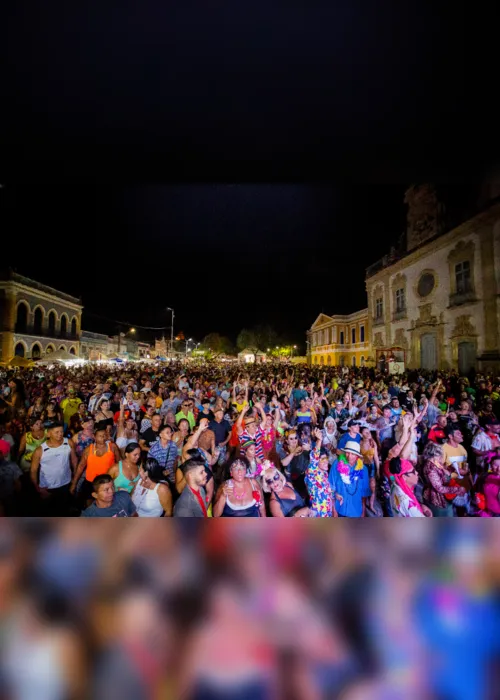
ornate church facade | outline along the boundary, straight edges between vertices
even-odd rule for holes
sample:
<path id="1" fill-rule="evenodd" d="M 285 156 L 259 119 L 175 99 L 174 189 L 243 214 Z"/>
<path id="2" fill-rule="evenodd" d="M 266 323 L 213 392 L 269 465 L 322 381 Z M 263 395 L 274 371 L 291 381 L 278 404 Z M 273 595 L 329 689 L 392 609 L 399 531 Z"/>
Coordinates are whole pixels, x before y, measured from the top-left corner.
<path id="1" fill-rule="evenodd" d="M 445 230 L 443 207 L 431 185 L 412 186 L 404 195 L 408 210 L 406 235 L 399 241 L 401 245 L 366 270 L 367 309 L 358 313 L 365 327 L 366 346 L 363 350 L 363 362 L 356 356 L 356 364 L 374 364 L 383 368 L 390 360 L 403 363 L 406 368 L 442 369 L 454 368 L 464 375 L 471 370 L 500 370 L 500 200 L 498 188 L 478 212 L 466 221 L 450 230 Z M 323 352 L 323 336 L 316 335 L 339 317 L 324 317 L 320 315 L 308 332 L 311 363 L 317 364 Z M 341 364 L 338 352 L 332 364 Z"/>

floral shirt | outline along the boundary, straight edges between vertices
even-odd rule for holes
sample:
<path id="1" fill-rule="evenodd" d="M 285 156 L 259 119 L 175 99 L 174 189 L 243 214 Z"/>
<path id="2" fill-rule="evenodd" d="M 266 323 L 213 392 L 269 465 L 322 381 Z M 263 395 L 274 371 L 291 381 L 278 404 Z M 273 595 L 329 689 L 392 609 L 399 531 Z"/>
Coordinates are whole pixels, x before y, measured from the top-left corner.
<path id="1" fill-rule="evenodd" d="M 333 512 L 334 502 L 331 485 L 329 484 L 328 472 L 319 467 L 319 451 L 315 448 L 311 453 L 309 465 L 305 477 L 305 482 L 310 499 L 310 503 L 311 511 L 314 517 L 333 517 Z"/>
<path id="2" fill-rule="evenodd" d="M 392 484 L 390 499 L 394 517 L 426 517 L 411 501 L 408 495 L 401 489 L 399 485 L 394 482 Z"/>
<path id="3" fill-rule="evenodd" d="M 430 485 L 425 488 L 424 495 L 427 502 L 438 508 L 445 508 L 451 503 L 445 498 L 445 494 L 457 494 L 458 487 L 448 485 L 451 478 L 450 472 L 443 468 L 438 467 L 432 461 L 427 461 L 424 465 L 423 472 L 426 479 Z"/>

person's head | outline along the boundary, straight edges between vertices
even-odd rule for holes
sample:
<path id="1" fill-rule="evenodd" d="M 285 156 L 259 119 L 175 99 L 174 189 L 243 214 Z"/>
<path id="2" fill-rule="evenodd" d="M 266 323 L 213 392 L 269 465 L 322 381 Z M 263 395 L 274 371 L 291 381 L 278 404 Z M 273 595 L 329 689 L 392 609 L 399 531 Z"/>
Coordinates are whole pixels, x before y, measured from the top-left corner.
<path id="1" fill-rule="evenodd" d="M 447 417 L 443 415 L 439 415 L 437 418 L 437 425 L 439 428 L 444 430 L 446 428 L 447 424 Z"/>
<path id="2" fill-rule="evenodd" d="M 192 458 L 185 461 L 181 466 L 181 470 L 188 485 L 196 490 L 206 485 L 207 481 L 207 474 L 204 463 L 199 458 Z"/>
<path id="3" fill-rule="evenodd" d="M 155 485 L 161 481 L 164 477 L 163 469 L 157 460 L 151 457 L 148 457 L 143 465 L 140 466 L 139 473 L 143 482 L 146 486 L 151 485 Z"/>
<path id="4" fill-rule="evenodd" d="M 129 390 L 126 393 L 126 401 L 130 403 L 134 401 L 134 396 L 133 391 Z"/>
<path id="5" fill-rule="evenodd" d="M 207 414 L 210 408 L 210 400 L 207 398 L 203 398 L 201 402 L 202 407 L 204 412 Z"/>
<path id="6" fill-rule="evenodd" d="M 266 413 L 266 426 L 268 429 L 272 427 L 273 423 L 274 422 L 272 413 L 268 413 L 267 415 Z"/>
<path id="7" fill-rule="evenodd" d="M 249 465 L 246 459 L 239 458 L 233 461 L 230 467 L 230 475 L 233 480 L 237 483 L 242 483 L 246 477 L 247 469 Z"/>
<path id="8" fill-rule="evenodd" d="M 392 414 L 392 411 L 391 406 L 386 404 L 383 408 L 383 417 L 386 419 L 390 419 Z"/>
<path id="9" fill-rule="evenodd" d="M 321 470 L 328 472 L 329 468 L 328 452 L 327 451 L 322 449 L 320 453 L 318 465 Z"/>
<path id="10" fill-rule="evenodd" d="M 190 407 L 190 401 L 187 399 L 183 401 L 181 405 L 182 412 L 187 415 L 189 413 Z"/>
<path id="11" fill-rule="evenodd" d="M 286 485 L 286 479 L 283 473 L 281 473 L 270 461 L 266 461 L 262 475 L 262 487 L 265 493 L 271 493 L 273 492 L 280 493 Z"/>
<path id="12" fill-rule="evenodd" d="M 155 414 L 156 408 L 155 406 L 151 404 L 147 404 L 146 409 L 146 416 L 150 418 Z"/>
<path id="13" fill-rule="evenodd" d="M 188 420 L 186 419 L 181 419 L 178 424 L 178 428 L 181 433 L 185 435 L 189 434 L 190 430 L 190 425 Z"/>
<path id="14" fill-rule="evenodd" d="M 395 397 L 394 397 L 391 402 L 392 408 L 395 409 L 399 409 L 400 405 L 399 399 Z"/>
<path id="15" fill-rule="evenodd" d="M 344 445 L 343 451 L 348 462 L 352 467 L 361 456 L 359 444 L 355 441 L 349 441 Z"/>
<path id="16" fill-rule="evenodd" d="M 460 404 L 460 410 L 463 412 L 469 412 L 470 410 L 470 406 L 468 401 L 467 400 L 463 400 Z"/>
<path id="17" fill-rule="evenodd" d="M 288 449 L 290 452 L 294 450 L 298 447 L 299 443 L 298 435 L 296 431 L 292 430 L 288 435 L 286 441 L 287 439 L 287 445 Z"/>
<path id="18" fill-rule="evenodd" d="M 336 427 L 335 420 L 331 417 L 327 417 L 325 420 L 324 425 L 325 431 L 329 434 L 334 434 L 336 431 Z"/>
<path id="19" fill-rule="evenodd" d="M 138 464 L 141 457 L 141 450 L 140 445 L 136 442 L 131 442 L 126 446 L 125 451 L 125 458 L 129 461 L 134 464 Z"/>
<path id="20" fill-rule="evenodd" d="M 42 430 L 43 430 L 43 423 L 39 416 L 32 416 L 29 422 L 29 426 L 31 431 L 34 432 L 38 432 Z"/>
<path id="21" fill-rule="evenodd" d="M 221 407 L 219 407 L 215 409 L 214 413 L 215 419 L 217 422 L 221 422 L 223 420 L 224 412 L 223 408 Z"/>
<path id="22" fill-rule="evenodd" d="M 463 435 L 460 429 L 457 429 L 452 426 L 449 426 L 446 432 L 447 436 L 449 442 L 455 444 L 455 443 L 460 444 L 463 442 Z"/>
<path id="23" fill-rule="evenodd" d="M 254 440 L 247 440 L 242 444 L 242 448 L 244 451 L 247 458 L 251 461 L 255 460 L 256 452 L 256 444 Z"/>
<path id="24" fill-rule="evenodd" d="M 249 416 L 248 413 L 244 420 L 244 423 L 246 431 L 251 435 L 254 436 L 257 430 L 257 424 L 255 416 L 250 414 Z"/>
<path id="25" fill-rule="evenodd" d="M 360 430 L 360 425 L 359 421 L 353 420 L 353 419 L 349 421 L 347 425 L 349 432 L 356 434 L 359 434 Z"/>
<path id="26" fill-rule="evenodd" d="M 161 415 L 157 414 L 154 414 L 151 418 L 151 422 L 152 428 L 154 431 L 158 431 L 162 423 L 162 419 Z"/>
<path id="27" fill-rule="evenodd" d="M 64 427 L 63 423 L 55 421 L 50 424 L 47 430 L 49 439 L 58 442 L 62 442 L 64 435 Z"/>
<path id="28" fill-rule="evenodd" d="M 108 435 L 107 430 L 107 426 L 102 425 L 102 423 L 97 425 L 94 434 L 96 446 L 103 446 L 106 442 Z"/>
<path id="29" fill-rule="evenodd" d="M 107 412 L 109 409 L 109 400 L 105 398 L 99 402 L 98 409 L 99 412 Z"/>
<path id="30" fill-rule="evenodd" d="M 426 445 L 423 452 L 423 457 L 424 461 L 432 461 L 443 465 L 444 457 L 444 451 L 442 445 L 429 441 Z"/>
<path id="31" fill-rule="evenodd" d="M 92 490 L 93 488 L 92 496 L 100 507 L 110 507 L 112 504 L 115 491 L 114 486 L 114 482 L 112 478 L 109 474 L 102 474 L 97 476 L 92 483 Z"/>
<path id="32" fill-rule="evenodd" d="M 397 456 L 390 461 L 389 470 L 394 476 L 400 476 L 410 489 L 413 491 L 418 483 L 418 473 L 412 463 L 408 461 L 402 460 Z"/>
<path id="33" fill-rule="evenodd" d="M 491 461 L 490 462 L 489 468 L 489 472 L 497 476 L 500 476 L 500 455 L 493 457 Z"/>
<path id="34" fill-rule="evenodd" d="M 496 434 L 500 434 L 500 421 L 499 421 L 495 418 L 490 418 L 486 423 L 486 428 L 488 432 Z"/>
<path id="35" fill-rule="evenodd" d="M 173 434 L 174 431 L 172 426 L 168 424 L 161 426 L 159 433 L 159 437 L 162 442 L 167 442 L 172 440 Z"/>
<path id="36" fill-rule="evenodd" d="M 371 438 L 371 432 L 369 428 L 367 427 L 362 427 L 361 430 L 361 435 L 363 439 L 367 439 L 366 440 Z"/>
<path id="37" fill-rule="evenodd" d="M 305 410 L 307 405 L 306 400 L 305 398 L 301 398 L 300 401 L 300 408 L 303 412 Z"/>
<path id="38" fill-rule="evenodd" d="M 451 423 L 455 423 L 458 422 L 458 417 L 455 411 L 451 411 L 448 416 L 449 420 Z"/>

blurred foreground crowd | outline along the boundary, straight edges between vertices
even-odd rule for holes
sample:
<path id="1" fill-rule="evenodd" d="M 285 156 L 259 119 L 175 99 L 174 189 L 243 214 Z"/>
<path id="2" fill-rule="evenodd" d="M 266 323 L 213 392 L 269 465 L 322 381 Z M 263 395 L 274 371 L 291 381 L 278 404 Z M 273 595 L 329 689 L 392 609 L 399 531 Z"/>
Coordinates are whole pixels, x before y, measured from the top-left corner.
<path id="1" fill-rule="evenodd" d="M 0 514 L 23 516 L 142 517 L 422 517 L 500 517 L 500 378 L 476 374 L 462 378 L 455 372 L 409 371 L 400 377 L 381 374 L 372 369 L 275 364 L 244 365 L 218 362 L 195 362 L 183 364 L 86 365 L 76 368 L 25 369 L 0 375 Z"/>
<path id="2" fill-rule="evenodd" d="M 299 524 L 228 523 L 222 520 L 206 524 L 196 520 L 162 521 L 145 520 L 118 526 L 109 521 L 84 523 L 76 519 L 5 519 L 0 534 L 0 699 L 5 700 L 133 700 L 169 698 L 192 700 L 388 700 L 492 700 L 499 697 L 500 612 L 498 593 L 500 578 L 500 533 L 493 523 L 464 520 L 391 524 L 390 520 Z"/>

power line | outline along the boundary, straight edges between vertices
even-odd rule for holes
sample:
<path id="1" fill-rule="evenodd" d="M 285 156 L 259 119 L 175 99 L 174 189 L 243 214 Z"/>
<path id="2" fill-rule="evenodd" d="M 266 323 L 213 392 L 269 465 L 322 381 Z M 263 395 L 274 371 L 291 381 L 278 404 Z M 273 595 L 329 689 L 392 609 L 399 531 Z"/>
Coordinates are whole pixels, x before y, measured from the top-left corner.
<path id="1" fill-rule="evenodd" d="M 165 330 L 170 327 L 169 325 L 158 327 L 144 326 L 137 324 L 132 323 L 128 321 L 127 322 L 119 321 L 115 319 L 110 319 L 99 314 L 94 313 L 89 311 L 85 307 L 84 313 L 101 319 L 113 324 L 121 325 L 125 326 L 129 326 L 146 330 Z"/>

